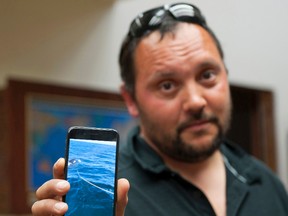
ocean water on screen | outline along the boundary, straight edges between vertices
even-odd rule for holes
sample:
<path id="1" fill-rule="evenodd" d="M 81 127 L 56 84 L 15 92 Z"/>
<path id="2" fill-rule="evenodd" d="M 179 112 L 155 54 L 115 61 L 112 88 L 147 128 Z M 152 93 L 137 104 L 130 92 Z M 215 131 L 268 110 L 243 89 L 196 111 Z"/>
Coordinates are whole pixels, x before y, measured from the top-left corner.
<path id="1" fill-rule="evenodd" d="M 116 147 L 116 142 L 111 144 L 111 142 L 103 144 L 101 141 L 99 143 L 95 142 L 91 143 L 90 141 L 76 139 L 72 139 L 70 142 L 70 146 L 68 164 L 68 169 L 67 178 L 70 183 L 71 188 L 66 197 L 66 201 L 68 204 L 69 209 L 65 216 L 91 216 L 112 216 L 114 211 L 114 191 L 115 169 Z"/>

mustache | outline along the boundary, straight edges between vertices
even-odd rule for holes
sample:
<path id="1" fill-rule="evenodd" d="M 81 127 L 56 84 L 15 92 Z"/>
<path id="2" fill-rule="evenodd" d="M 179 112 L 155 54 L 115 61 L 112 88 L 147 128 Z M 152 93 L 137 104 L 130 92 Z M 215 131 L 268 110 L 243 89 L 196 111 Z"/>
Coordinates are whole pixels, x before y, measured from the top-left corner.
<path id="1" fill-rule="evenodd" d="M 190 115 L 188 119 L 181 123 L 177 128 L 177 132 L 180 133 L 188 127 L 196 123 L 196 122 L 200 122 L 203 121 L 212 123 L 217 125 L 218 127 L 219 125 L 219 120 L 216 116 L 212 114 L 208 114 L 201 112 L 193 115 Z"/>

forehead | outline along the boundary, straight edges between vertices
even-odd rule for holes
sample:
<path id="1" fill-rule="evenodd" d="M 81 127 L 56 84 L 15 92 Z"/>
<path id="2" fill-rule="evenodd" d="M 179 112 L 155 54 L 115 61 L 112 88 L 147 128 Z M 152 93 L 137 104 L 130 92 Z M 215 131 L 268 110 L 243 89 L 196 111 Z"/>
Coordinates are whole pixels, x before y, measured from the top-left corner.
<path id="1" fill-rule="evenodd" d="M 171 62 L 171 64 L 175 61 L 183 61 L 188 59 L 193 60 L 202 55 L 206 55 L 216 59 L 220 59 L 222 61 L 218 50 L 214 41 L 209 33 L 204 29 L 198 25 L 187 23 L 180 23 L 172 34 L 171 32 L 165 34 L 162 39 L 160 34 L 157 30 L 141 40 L 136 49 L 135 54 L 135 63 L 136 69 L 144 66 L 151 65 L 155 65 L 163 64 L 163 62 Z"/>

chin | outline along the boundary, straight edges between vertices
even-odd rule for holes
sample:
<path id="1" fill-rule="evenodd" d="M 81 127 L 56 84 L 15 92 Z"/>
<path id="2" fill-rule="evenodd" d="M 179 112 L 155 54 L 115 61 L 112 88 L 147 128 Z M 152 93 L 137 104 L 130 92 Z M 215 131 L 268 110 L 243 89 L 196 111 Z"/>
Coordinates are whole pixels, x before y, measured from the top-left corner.
<path id="1" fill-rule="evenodd" d="M 204 134 L 199 136 L 200 135 L 194 136 L 195 135 L 188 136 L 190 135 L 186 136 L 185 135 L 182 137 L 181 138 L 183 142 L 184 143 L 188 143 L 186 144 L 193 146 L 196 150 L 197 148 L 201 149 L 204 148 L 204 149 L 208 147 L 209 149 L 209 146 L 213 145 L 214 142 L 217 137 L 217 134 Z"/>

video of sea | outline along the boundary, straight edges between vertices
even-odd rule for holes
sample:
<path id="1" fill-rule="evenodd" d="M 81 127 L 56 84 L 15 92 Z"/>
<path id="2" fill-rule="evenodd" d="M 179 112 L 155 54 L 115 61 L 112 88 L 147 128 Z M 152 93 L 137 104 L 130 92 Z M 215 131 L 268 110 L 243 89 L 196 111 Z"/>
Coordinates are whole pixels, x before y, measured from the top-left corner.
<path id="1" fill-rule="evenodd" d="M 71 188 L 66 197 L 66 201 L 68 204 L 68 211 L 64 216 L 113 216 L 114 208 L 114 189 L 115 173 L 116 143 L 106 143 L 102 141 L 92 142 L 87 140 L 75 139 L 71 139 L 70 144 L 67 179 L 70 183 Z"/>

